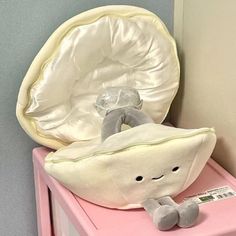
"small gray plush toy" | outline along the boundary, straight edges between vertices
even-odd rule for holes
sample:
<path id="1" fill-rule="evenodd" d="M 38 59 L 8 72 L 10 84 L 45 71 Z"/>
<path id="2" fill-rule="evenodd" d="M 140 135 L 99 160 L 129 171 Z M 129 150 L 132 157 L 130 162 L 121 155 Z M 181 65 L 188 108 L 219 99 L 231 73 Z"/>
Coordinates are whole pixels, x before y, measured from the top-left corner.
<path id="1" fill-rule="evenodd" d="M 110 136 L 116 133 L 121 132 L 121 128 L 123 124 L 133 127 L 147 123 L 155 123 L 150 117 L 140 110 L 142 106 L 142 101 L 137 90 L 129 87 L 110 87 L 98 96 L 96 102 L 95 106 L 99 114 L 104 117 L 101 134 L 102 142 Z M 191 200 L 185 201 L 179 205 L 169 196 L 164 196 L 158 199 L 147 199 L 141 204 L 152 218 L 155 225 L 159 230 L 168 230 L 177 225 L 180 227 L 191 227 L 195 223 L 199 213 L 199 209 L 198 204 Z M 136 180 L 141 181 L 143 176 L 138 176 Z M 161 176 L 157 178 L 163 177 Z"/>

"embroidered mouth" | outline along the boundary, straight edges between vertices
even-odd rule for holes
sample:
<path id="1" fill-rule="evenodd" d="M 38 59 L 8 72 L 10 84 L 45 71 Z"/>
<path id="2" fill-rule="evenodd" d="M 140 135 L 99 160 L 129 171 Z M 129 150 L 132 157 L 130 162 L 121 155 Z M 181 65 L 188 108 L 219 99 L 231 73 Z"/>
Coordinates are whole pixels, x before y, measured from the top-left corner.
<path id="1" fill-rule="evenodd" d="M 164 177 L 164 175 L 160 175 L 162 176 L 152 178 L 152 180 L 158 180 Z"/>

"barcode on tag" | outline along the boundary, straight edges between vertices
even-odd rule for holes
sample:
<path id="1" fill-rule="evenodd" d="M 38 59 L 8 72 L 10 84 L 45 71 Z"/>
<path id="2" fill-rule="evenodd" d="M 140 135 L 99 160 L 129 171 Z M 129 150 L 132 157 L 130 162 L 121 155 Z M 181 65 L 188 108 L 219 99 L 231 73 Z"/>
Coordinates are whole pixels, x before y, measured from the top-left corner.
<path id="1" fill-rule="evenodd" d="M 234 196 L 234 193 L 230 192 L 228 192 L 226 193 L 217 195 L 216 197 L 219 199 L 225 198 L 229 197 Z"/>
<path id="2" fill-rule="evenodd" d="M 186 197 L 184 200 L 191 199 L 195 201 L 196 203 L 201 204 L 210 202 L 215 201 L 222 200 L 227 198 L 234 197 L 236 196 L 236 191 L 234 191 L 231 187 L 227 186 L 222 186 L 224 187 L 221 187 L 205 191 L 206 192 L 201 193 L 191 196 Z"/>

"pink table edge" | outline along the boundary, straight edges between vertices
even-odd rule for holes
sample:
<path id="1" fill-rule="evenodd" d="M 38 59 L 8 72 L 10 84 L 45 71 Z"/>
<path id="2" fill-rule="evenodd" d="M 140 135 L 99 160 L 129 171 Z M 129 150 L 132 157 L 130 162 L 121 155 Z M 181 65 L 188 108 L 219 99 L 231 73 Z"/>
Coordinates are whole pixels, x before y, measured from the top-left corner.
<path id="1" fill-rule="evenodd" d="M 88 219 L 88 217 L 84 211 L 80 206 L 72 193 L 68 191 L 59 183 L 51 177 L 44 172 L 43 165 L 43 160 L 42 156 L 45 156 L 48 152 L 49 149 L 42 147 L 40 148 L 35 148 L 33 151 L 33 157 L 34 173 L 35 183 L 36 205 L 37 212 L 38 234 L 40 236 L 53 236 L 53 229 L 50 214 L 49 194 L 48 189 L 52 192 L 57 199 L 60 204 L 69 215 L 71 221 L 75 226 L 82 236 L 87 235 L 95 235 L 96 229 L 94 225 Z M 76 213 L 80 211 L 81 215 L 75 217 Z"/>

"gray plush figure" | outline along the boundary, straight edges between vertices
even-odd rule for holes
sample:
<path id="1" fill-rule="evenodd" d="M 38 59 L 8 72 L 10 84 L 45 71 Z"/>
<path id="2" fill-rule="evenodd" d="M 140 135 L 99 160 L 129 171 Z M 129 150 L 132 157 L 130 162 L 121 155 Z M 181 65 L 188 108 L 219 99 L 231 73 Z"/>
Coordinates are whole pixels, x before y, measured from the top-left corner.
<path id="1" fill-rule="evenodd" d="M 104 117 L 101 134 L 102 142 L 110 136 L 121 131 L 122 124 L 125 124 L 131 127 L 133 127 L 147 123 L 155 123 L 150 117 L 140 110 L 142 106 L 142 101 L 137 90 L 129 87 L 110 87 L 98 96 L 95 106 L 99 114 Z M 191 200 L 185 201 L 179 205 L 169 196 L 164 196 L 158 199 L 147 199 L 141 204 L 152 218 L 155 225 L 159 230 L 168 230 L 172 228 L 176 225 L 180 227 L 191 227 L 195 223 L 199 213 L 199 207 L 197 203 Z M 142 181 L 142 176 L 138 176 L 136 180 L 138 181 Z"/>

